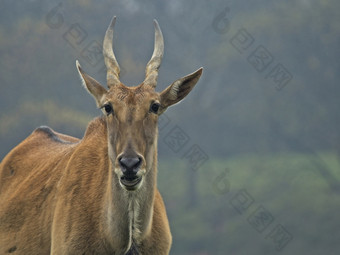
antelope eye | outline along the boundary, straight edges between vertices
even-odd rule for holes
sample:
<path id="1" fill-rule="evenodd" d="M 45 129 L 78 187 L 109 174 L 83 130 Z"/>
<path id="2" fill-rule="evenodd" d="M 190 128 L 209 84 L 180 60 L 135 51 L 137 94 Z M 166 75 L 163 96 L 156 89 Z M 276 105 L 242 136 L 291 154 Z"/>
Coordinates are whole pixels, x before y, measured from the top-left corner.
<path id="1" fill-rule="evenodd" d="M 157 114 L 159 109 L 160 105 L 159 103 L 152 103 L 150 106 L 150 112 L 152 112 L 156 114 Z"/>
<path id="2" fill-rule="evenodd" d="M 107 115 L 111 114 L 113 111 L 112 105 L 110 104 L 106 104 L 101 108 L 105 108 L 104 109 Z"/>

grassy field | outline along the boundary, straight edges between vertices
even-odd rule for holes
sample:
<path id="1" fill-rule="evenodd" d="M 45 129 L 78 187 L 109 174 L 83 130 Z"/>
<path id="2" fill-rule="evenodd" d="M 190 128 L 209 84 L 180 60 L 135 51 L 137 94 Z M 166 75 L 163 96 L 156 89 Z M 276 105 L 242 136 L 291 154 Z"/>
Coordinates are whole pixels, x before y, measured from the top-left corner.
<path id="1" fill-rule="evenodd" d="M 192 171 L 185 159 L 177 158 L 170 160 L 160 159 L 159 174 L 159 187 L 166 203 L 173 235 L 173 245 L 172 254 L 328 254 L 337 254 L 340 249 L 339 239 L 340 235 L 340 219 L 339 215 L 340 203 L 340 164 L 335 154 L 330 151 L 310 154 L 286 153 L 274 155 L 245 155 L 223 159 L 210 159 L 196 171 Z"/>

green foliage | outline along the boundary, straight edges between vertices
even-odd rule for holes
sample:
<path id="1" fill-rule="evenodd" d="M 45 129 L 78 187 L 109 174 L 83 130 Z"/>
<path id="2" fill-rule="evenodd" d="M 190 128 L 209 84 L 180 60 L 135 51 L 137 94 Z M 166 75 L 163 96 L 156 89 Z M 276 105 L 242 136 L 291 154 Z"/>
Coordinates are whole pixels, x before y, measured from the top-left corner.
<path id="1" fill-rule="evenodd" d="M 82 137 L 88 122 L 92 119 L 90 116 L 76 110 L 57 104 L 51 100 L 45 100 L 42 102 L 29 102 L 31 101 L 24 102 L 5 114 L 0 114 L 0 139 L 3 144 L 12 144 L 13 147 L 27 136 L 37 127 L 43 125 L 47 125 L 59 132 L 67 133 L 74 136 Z M 5 146 L 0 146 L 0 153 L 4 154 L 7 153 Z"/>
<path id="2" fill-rule="evenodd" d="M 252 154 L 224 159 L 210 159 L 209 163 L 196 172 L 198 202 L 193 206 L 189 206 L 190 200 L 188 189 L 192 188 L 188 179 L 189 168 L 181 161 L 175 164 L 170 160 L 162 160 L 159 171 L 159 187 L 165 200 L 174 238 L 173 254 L 262 254 L 266 251 L 270 254 L 275 254 L 275 243 L 265 238 L 277 224 L 282 224 L 293 238 L 282 251 L 285 254 L 321 254 L 317 244 L 324 246 L 332 246 L 332 250 L 340 250 L 336 240 L 340 233 L 338 227 L 340 223 L 336 213 L 340 208 L 339 190 L 332 190 L 315 165 L 315 155 L 303 154 L 284 153 L 273 155 L 264 155 Z M 273 223 L 262 233 L 257 232 L 247 220 L 260 204 L 274 217 Z M 254 201 L 251 207 L 241 214 L 232 206 L 232 200 L 241 190 L 245 190 L 250 194 Z M 339 164 L 335 153 L 318 153 L 319 160 L 324 160 L 337 181 L 340 181 Z M 215 192 L 216 178 L 225 178 L 230 185 L 230 189 L 224 193 Z M 226 171 L 227 175 L 220 175 Z"/>

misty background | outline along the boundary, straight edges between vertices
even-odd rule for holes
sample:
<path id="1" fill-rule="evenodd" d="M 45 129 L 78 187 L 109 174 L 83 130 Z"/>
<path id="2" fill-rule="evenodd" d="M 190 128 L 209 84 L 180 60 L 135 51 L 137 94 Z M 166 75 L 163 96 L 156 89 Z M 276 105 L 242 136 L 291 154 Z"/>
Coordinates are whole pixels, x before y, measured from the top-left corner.
<path id="1" fill-rule="evenodd" d="M 48 125 L 56 131 L 81 138 L 89 121 L 100 114 L 93 99 L 81 85 L 75 65 L 76 58 L 88 74 L 105 85 L 106 70 L 101 53 L 101 45 L 107 27 L 113 15 L 117 16 L 113 42 L 116 57 L 121 67 L 121 82 L 133 87 L 143 81 L 145 67 L 152 54 L 154 35 L 153 18 L 158 20 L 164 36 L 165 50 L 156 90 L 161 91 L 177 79 L 203 67 L 203 75 L 195 88 L 183 102 L 168 109 L 159 121 L 159 171 L 158 186 L 165 201 L 173 237 L 172 254 L 325 254 L 334 255 L 340 252 L 340 116 L 339 112 L 340 28 L 340 2 L 335 0 L 223 1 L 200 0 L 176 1 L 111 1 L 77 0 L 73 1 L 31 0 L 20 1 L 1 0 L 0 5 L 0 160 L 39 125 Z"/>

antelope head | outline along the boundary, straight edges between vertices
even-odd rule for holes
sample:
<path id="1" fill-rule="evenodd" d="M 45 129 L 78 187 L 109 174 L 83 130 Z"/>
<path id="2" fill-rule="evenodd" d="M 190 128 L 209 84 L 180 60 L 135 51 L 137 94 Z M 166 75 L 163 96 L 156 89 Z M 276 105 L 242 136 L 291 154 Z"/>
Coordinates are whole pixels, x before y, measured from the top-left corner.
<path id="1" fill-rule="evenodd" d="M 139 85 L 135 87 L 127 87 L 120 81 L 119 77 L 120 69 L 114 54 L 112 45 L 113 33 L 116 17 L 113 18 L 106 32 L 103 44 L 103 51 L 104 59 L 107 70 L 107 83 L 108 89 L 104 88 L 101 84 L 89 75 L 85 73 L 77 61 L 76 65 L 84 86 L 91 95 L 95 98 L 97 106 L 101 109 L 106 118 L 107 130 L 108 153 L 112 166 L 114 177 L 123 189 L 131 191 L 136 190 L 145 185 L 147 176 L 155 176 L 156 166 L 157 154 L 158 118 L 167 108 L 183 99 L 193 88 L 199 79 L 202 73 L 202 68 L 186 76 L 175 81 L 163 91 L 159 93 L 155 91 L 159 69 L 163 55 L 163 51 L 164 45 L 162 33 L 156 20 L 154 20 L 155 32 L 154 50 L 151 58 L 146 67 L 146 72 L 145 80 Z"/>

